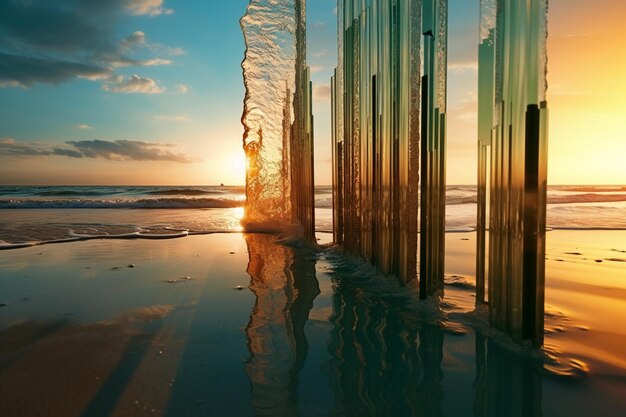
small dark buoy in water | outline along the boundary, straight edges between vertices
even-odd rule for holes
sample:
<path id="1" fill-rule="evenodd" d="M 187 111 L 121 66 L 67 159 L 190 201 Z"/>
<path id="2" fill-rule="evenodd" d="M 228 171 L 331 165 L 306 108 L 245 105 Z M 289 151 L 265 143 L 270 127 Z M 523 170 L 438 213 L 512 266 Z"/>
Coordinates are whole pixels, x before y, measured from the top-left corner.
<path id="1" fill-rule="evenodd" d="M 136 265 L 131 263 L 132 264 L 127 265 L 128 268 L 135 268 Z"/>
<path id="2" fill-rule="evenodd" d="M 231 255 L 236 253 L 237 252 L 231 251 L 230 253 Z"/>
<path id="3" fill-rule="evenodd" d="M 239 285 L 235 287 L 235 289 L 240 291 L 245 289 L 246 288 L 240 285 Z"/>

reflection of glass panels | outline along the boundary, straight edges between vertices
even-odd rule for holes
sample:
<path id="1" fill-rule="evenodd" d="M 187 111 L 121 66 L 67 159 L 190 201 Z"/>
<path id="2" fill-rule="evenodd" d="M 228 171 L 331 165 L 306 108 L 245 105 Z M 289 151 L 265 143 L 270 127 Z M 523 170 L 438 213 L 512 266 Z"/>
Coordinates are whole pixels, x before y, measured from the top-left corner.
<path id="1" fill-rule="evenodd" d="M 245 238 L 247 243 L 249 255 L 248 273 L 251 279 L 250 288 L 257 298 L 246 331 L 247 340 L 251 356 L 246 365 L 246 372 L 250 380 L 252 405 L 256 416 L 280 416 L 297 415 L 297 397 L 296 392 L 299 372 L 303 365 L 308 351 L 308 344 L 304 330 L 314 300 L 320 291 L 315 274 L 315 262 L 301 253 L 295 253 L 294 249 L 276 244 L 273 236 L 265 234 L 246 234 Z"/>
<path id="2" fill-rule="evenodd" d="M 476 332 L 476 350 L 475 354 L 476 368 L 474 417 L 521 417 L 525 416 L 542 417 L 542 378 L 537 365 L 533 358 L 525 357 L 504 347 Z"/>
<path id="3" fill-rule="evenodd" d="M 538 347 L 543 341 L 546 183 L 547 153 L 546 52 L 546 26 L 547 0 L 481 0 L 481 31 L 479 51 L 479 139 L 478 147 L 479 163 L 478 179 L 477 302 L 484 302 L 486 281 L 489 285 L 489 305 L 492 324 L 510 334 L 517 340 L 529 339 Z M 489 225 L 489 244 L 487 248 L 487 221 Z M 489 175 L 491 183 L 487 194 L 487 179 Z M 486 210 L 489 193 L 489 218 Z"/>
<path id="4" fill-rule="evenodd" d="M 313 151 L 313 128 L 312 119 L 310 74 L 306 66 L 306 0 L 250 0 L 246 14 L 241 20 L 246 46 L 245 58 L 242 64 L 246 92 L 242 122 L 244 126 L 244 149 L 246 153 L 248 167 L 246 175 L 246 210 L 245 219 L 248 224 L 274 222 L 276 226 L 291 222 L 301 224 L 306 237 L 313 239 L 314 230 Z"/>
<path id="5" fill-rule="evenodd" d="M 444 355 L 444 329 L 435 325 L 418 322 L 410 310 L 396 300 L 390 304 L 376 297 L 363 296 L 364 291 L 356 282 L 338 278 L 335 282 L 339 289 L 333 295 L 333 314 L 330 319 L 332 326 L 331 338 L 328 348 L 332 358 L 326 366 L 335 394 L 335 415 L 358 416 L 443 416 L 443 373 L 441 367 Z"/>

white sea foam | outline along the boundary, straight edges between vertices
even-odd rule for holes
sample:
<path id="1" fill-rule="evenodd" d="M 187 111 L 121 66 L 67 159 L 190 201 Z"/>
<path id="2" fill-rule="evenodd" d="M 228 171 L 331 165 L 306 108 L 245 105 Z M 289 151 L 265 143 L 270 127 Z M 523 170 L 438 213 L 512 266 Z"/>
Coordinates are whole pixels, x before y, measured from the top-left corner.
<path id="1" fill-rule="evenodd" d="M 22 198 L 0 199 L 0 209 L 175 209 L 198 208 L 234 208 L 243 206 L 244 201 L 239 199 L 205 198 L 180 198 L 168 197 L 170 198 L 126 199 L 26 199 Z"/>
<path id="2" fill-rule="evenodd" d="M 245 196 L 243 187 L 202 186 L 164 187 L 34 187 L 0 186 L 0 230 L 1 248 L 25 247 L 40 242 L 56 241 L 75 237 L 69 234 L 70 229 L 80 235 L 109 236 L 136 232 L 155 235 L 176 233 L 187 230 L 190 235 L 198 234 L 242 231 L 241 218 Z M 548 205 L 547 220 L 549 229 L 586 230 L 626 230 L 626 186 L 556 186 L 549 189 L 550 201 L 555 202 Z M 447 233 L 463 233 L 475 230 L 476 218 L 476 191 L 474 186 L 449 186 L 447 190 L 446 229 Z M 316 187 L 316 231 L 331 232 L 333 227 L 331 186 Z M 247 231 L 275 233 L 284 229 L 282 222 L 244 224 Z M 148 214 L 140 209 L 151 209 Z"/>

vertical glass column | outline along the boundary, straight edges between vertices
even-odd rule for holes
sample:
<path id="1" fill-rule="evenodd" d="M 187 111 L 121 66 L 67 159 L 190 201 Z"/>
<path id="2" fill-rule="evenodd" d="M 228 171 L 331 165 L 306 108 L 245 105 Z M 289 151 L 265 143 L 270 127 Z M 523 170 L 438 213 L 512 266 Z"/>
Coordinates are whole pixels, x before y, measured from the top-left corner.
<path id="1" fill-rule="evenodd" d="M 487 183 L 489 158 L 492 140 L 491 139 L 494 122 L 494 76 L 496 5 L 496 0 L 481 0 L 480 19 L 480 34 L 478 55 L 479 59 L 478 86 L 478 147 L 477 151 L 478 159 L 477 192 L 477 239 L 476 262 L 476 301 L 477 305 L 485 303 L 486 274 L 487 254 L 486 250 L 487 234 Z"/>
<path id="2" fill-rule="evenodd" d="M 447 0 L 424 0 L 422 13 L 423 55 L 421 126 L 422 137 L 421 148 L 420 255 L 419 262 L 420 298 L 425 298 L 443 290 L 444 280 L 445 232 L 446 115 L 447 89 Z"/>
<path id="3" fill-rule="evenodd" d="M 477 302 L 483 302 L 486 282 L 489 287 L 490 318 L 493 325 L 509 334 L 516 340 L 530 340 L 536 348 L 543 343 L 546 193 L 547 187 L 547 129 L 546 76 L 547 0 L 481 0 L 481 34 L 479 50 L 479 194 L 477 258 Z M 487 250 L 485 231 L 487 224 L 486 208 L 487 204 L 486 180 L 488 171 L 490 175 L 489 245 Z"/>
<path id="4" fill-rule="evenodd" d="M 338 0 L 339 40 L 339 63 L 332 81 L 333 95 L 333 157 L 335 241 L 349 253 L 360 256 L 376 265 L 384 274 L 395 274 L 405 282 L 416 278 L 419 147 L 419 129 L 421 1 L 401 0 Z"/>
<path id="5" fill-rule="evenodd" d="M 305 237 L 314 240 L 313 134 L 310 75 L 306 65 L 306 0 L 251 0 L 245 13 L 240 22 L 246 45 L 245 57 L 242 63 L 244 82 L 246 91 L 242 119 L 244 130 L 243 145 L 247 160 L 246 185 L 246 200 L 244 222 L 247 228 L 261 227 L 265 230 L 273 224 L 275 229 L 280 229 L 289 224 L 301 225 Z"/>
<path id="6" fill-rule="evenodd" d="M 295 33 L 296 43 L 295 68 L 295 91 L 293 99 L 294 113 L 294 118 L 291 126 L 290 163 L 292 221 L 302 226 L 304 237 L 313 242 L 315 241 L 314 188 L 314 143 L 312 105 L 312 88 L 310 78 L 310 70 L 306 65 L 306 0 L 296 0 L 294 4 L 296 20 L 296 29 Z"/>

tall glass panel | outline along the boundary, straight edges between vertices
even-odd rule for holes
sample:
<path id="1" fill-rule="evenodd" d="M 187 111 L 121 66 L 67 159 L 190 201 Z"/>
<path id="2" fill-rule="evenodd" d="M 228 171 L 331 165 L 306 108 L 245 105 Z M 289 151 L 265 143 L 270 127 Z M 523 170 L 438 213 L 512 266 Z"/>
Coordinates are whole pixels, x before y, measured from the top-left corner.
<path id="1" fill-rule="evenodd" d="M 290 223 L 301 225 L 305 236 L 314 239 L 313 138 L 310 75 L 306 65 L 306 0 L 250 0 L 247 10 L 241 21 L 246 47 L 245 57 L 242 63 L 244 82 L 246 89 L 242 119 L 244 127 L 244 148 L 247 160 L 245 222 L 249 228 L 256 226 L 281 228 Z"/>
<path id="2" fill-rule="evenodd" d="M 481 0 L 481 30 L 479 52 L 479 138 L 477 274 L 477 303 L 483 302 L 487 283 L 491 323 L 518 340 L 529 340 L 536 346 L 543 344 L 545 233 L 547 174 L 547 129 L 546 76 L 547 0 Z M 487 198 L 486 179 L 491 176 L 489 214 L 487 219 Z M 488 247 L 486 234 L 487 222 L 489 226 Z"/>
<path id="3" fill-rule="evenodd" d="M 333 136 L 335 241 L 350 253 L 361 256 L 379 267 L 383 273 L 396 275 L 406 282 L 416 278 L 417 252 L 417 224 L 419 167 L 420 67 L 421 2 L 406 0 L 338 0 L 339 40 L 339 63 L 333 79 Z"/>
<path id="4" fill-rule="evenodd" d="M 421 171 L 420 238 L 419 274 L 420 278 L 420 297 L 424 298 L 443 291 L 444 281 L 445 227 L 446 122 L 447 82 L 447 0 L 423 0 L 423 54 L 422 99 L 421 127 L 422 131 L 421 156 Z"/>

